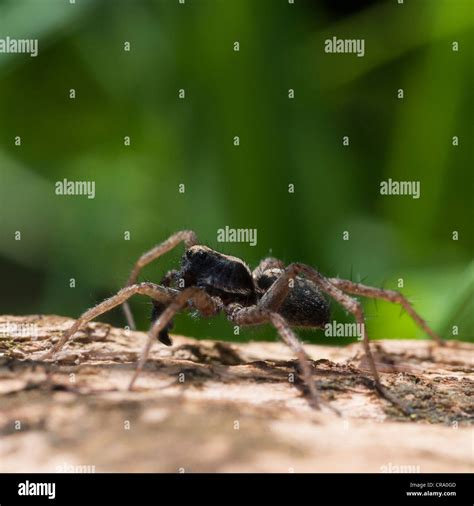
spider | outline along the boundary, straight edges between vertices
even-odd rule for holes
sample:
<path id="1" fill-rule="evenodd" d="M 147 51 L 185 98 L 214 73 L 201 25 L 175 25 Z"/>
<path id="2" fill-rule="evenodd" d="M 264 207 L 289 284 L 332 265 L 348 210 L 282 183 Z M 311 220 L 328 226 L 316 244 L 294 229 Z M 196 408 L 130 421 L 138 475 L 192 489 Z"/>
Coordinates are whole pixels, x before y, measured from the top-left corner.
<path id="1" fill-rule="evenodd" d="M 223 311 L 231 322 L 239 326 L 249 326 L 269 323 L 273 325 L 281 338 L 295 354 L 298 361 L 300 374 L 309 394 L 309 403 L 317 409 L 323 402 L 313 381 L 311 360 L 292 328 L 322 328 L 329 320 L 329 305 L 324 295 L 328 295 L 353 314 L 362 331 L 361 338 L 376 390 L 381 395 L 408 415 L 413 411 L 382 385 L 371 350 L 364 322 L 364 315 L 361 303 L 349 294 L 381 299 L 400 304 L 417 324 L 440 345 L 442 341 L 416 312 L 406 298 L 400 292 L 372 287 L 339 278 L 327 278 L 310 266 L 300 263 L 292 263 L 286 267 L 281 260 L 266 257 L 252 272 L 244 261 L 236 257 L 225 255 L 199 243 L 196 234 L 192 231 L 187 230 L 178 232 L 142 255 L 134 265 L 125 287 L 116 294 L 83 313 L 41 359 L 49 359 L 59 352 L 70 338 L 89 321 L 122 304 L 129 327 L 134 330 L 136 326 L 127 300 L 135 294 L 147 295 L 153 302 L 153 313 L 147 341 L 142 351 L 135 371 L 129 385 L 131 391 L 144 366 L 153 343 L 157 339 L 167 346 L 172 344 L 169 334 L 174 316 L 183 309 L 195 309 L 202 317 L 211 317 Z M 159 285 L 149 282 L 137 283 L 141 269 L 182 243 L 186 246 L 179 271 L 173 270 L 166 274 Z"/>

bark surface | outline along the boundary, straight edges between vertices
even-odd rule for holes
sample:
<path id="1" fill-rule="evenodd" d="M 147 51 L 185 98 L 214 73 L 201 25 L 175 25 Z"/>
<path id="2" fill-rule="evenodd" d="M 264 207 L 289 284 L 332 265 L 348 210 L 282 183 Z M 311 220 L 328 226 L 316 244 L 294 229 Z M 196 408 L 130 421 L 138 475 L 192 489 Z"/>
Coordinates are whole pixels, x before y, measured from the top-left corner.
<path id="1" fill-rule="evenodd" d="M 473 472 L 474 368 L 474 344 L 451 342 L 441 348 L 425 340 L 390 340 L 373 342 L 372 346 L 384 384 L 413 407 L 417 414 L 407 418 L 375 393 L 360 343 L 345 347 L 305 345 L 314 362 L 314 378 L 323 397 L 342 413 L 340 418 L 324 407 L 320 412 L 310 409 L 296 374 L 296 363 L 290 351 L 280 342 L 225 343 L 175 336 L 171 349 L 156 343 L 133 393 L 126 389 L 147 335 L 128 331 L 100 323 L 89 323 L 52 362 L 42 362 L 34 358 L 44 351 L 74 322 L 68 318 L 39 315 L 22 317 L 0 316 L 0 472 L 134 472 Z"/>

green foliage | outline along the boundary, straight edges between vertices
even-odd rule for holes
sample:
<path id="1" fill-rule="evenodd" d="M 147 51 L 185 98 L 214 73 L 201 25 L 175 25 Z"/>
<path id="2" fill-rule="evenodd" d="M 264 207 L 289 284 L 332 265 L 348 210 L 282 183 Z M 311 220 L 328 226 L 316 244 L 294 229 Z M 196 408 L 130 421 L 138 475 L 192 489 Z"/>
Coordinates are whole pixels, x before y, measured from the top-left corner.
<path id="1" fill-rule="evenodd" d="M 77 0 L 75 5 L 61 0 L 25 0 L 0 2 L 0 36 L 39 38 L 39 56 L 0 54 L 0 270 L 4 281 L 1 299 L 2 312 L 77 314 L 122 287 L 137 256 L 178 229 L 194 229 L 205 243 L 246 259 L 252 266 L 269 253 L 288 262 L 296 260 L 312 264 L 326 274 L 364 279 L 367 284 L 396 288 L 400 277 L 421 314 L 447 338 L 458 324 L 460 338 L 474 341 L 472 251 L 472 128 L 467 111 L 472 104 L 472 5 L 469 0 L 414 0 L 399 6 L 395 1 L 378 2 L 354 14 L 342 16 L 327 8 L 330 2 L 251 0 L 186 0 L 184 6 L 173 0 Z M 368 302 L 366 308 L 371 337 L 424 337 L 407 316 L 389 304 Z M 206 337 L 236 339 L 225 320 L 199 321 L 184 315 L 177 319 L 176 331 Z M 324 40 L 333 36 L 365 38 L 365 56 L 324 54 Z M 225 226 L 258 229 L 258 246 L 216 243 L 216 230 Z M 379 183 L 387 178 L 421 181 L 421 198 L 379 195 Z M 96 181 L 96 198 L 55 196 L 55 182 L 63 179 Z M 147 268 L 143 277 L 156 281 L 179 260 L 180 250 Z M 132 300 L 141 328 L 146 328 L 150 309 L 149 300 Z M 239 338 L 271 338 L 273 331 L 245 331 Z M 120 310 L 103 319 L 124 325 Z M 327 342 L 321 333 L 304 333 L 305 339 Z M 342 146 L 342 136 L 350 136 L 350 146 Z M 16 230 L 22 231 L 22 241 L 13 240 Z M 452 136 L 459 136 L 460 146 L 452 146 Z M 452 41 L 459 41 L 459 52 L 452 51 Z M 233 146 L 233 136 L 240 136 L 240 147 Z M 131 136 L 131 146 L 124 146 L 123 137 Z M 131 51 L 124 51 L 124 41 L 131 41 Z M 295 99 L 288 99 L 288 89 L 295 89 Z M 69 278 L 76 278 L 76 288 L 69 288 Z M 74 88 L 78 97 L 69 99 L 69 89 Z M 22 137 L 22 146 L 13 145 L 17 135 Z M 184 195 L 178 192 L 179 183 L 187 186 Z M 240 41 L 240 52 L 233 51 L 234 41 Z M 343 241 L 343 231 L 349 231 L 351 240 Z M 295 184 L 295 194 L 288 193 L 288 184 Z M 452 240 L 453 230 L 459 231 L 459 241 Z M 406 98 L 396 99 L 401 87 Z M 337 318 L 348 318 L 335 308 Z M 177 97 L 183 87 L 186 99 Z M 132 240 L 123 240 L 128 229 Z"/>

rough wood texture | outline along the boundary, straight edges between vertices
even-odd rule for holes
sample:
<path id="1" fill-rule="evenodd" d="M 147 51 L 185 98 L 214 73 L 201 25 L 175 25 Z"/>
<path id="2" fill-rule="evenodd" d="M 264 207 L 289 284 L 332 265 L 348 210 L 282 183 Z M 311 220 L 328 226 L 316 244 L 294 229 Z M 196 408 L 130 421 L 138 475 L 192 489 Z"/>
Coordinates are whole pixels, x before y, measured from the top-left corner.
<path id="1" fill-rule="evenodd" d="M 377 362 L 384 383 L 416 409 L 417 415 L 408 420 L 373 392 L 360 343 L 348 347 L 306 346 L 315 364 L 314 378 L 325 396 L 344 416 L 338 417 L 328 410 L 317 412 L 308 407 L 302 390 L 289 381 L 295 371 L 295 362 L 289 350 L 280 342 L 236 344 L 198 340 L 176 336 L 171 349 L 157 343 L 134 393 L 125 390 L 145 338 L 142 332 L 128 332 L 99 323 L 90 323 L 60 355 L 55 363 L 41 363 L 34 359 L 36 352 L 45 350 L 72 323 L 71 319 L 54 316 L 4 317 L 0 318 L 0 471 L 17 472 L 95 471 L 200 472 L 204 471 L 335 472 L 411 472 L 473 471 L 472 424 L 474 417 L 474 345 L 456 342 L 440 348 L 429 341 L 380 341 L 373 344 Z"/>

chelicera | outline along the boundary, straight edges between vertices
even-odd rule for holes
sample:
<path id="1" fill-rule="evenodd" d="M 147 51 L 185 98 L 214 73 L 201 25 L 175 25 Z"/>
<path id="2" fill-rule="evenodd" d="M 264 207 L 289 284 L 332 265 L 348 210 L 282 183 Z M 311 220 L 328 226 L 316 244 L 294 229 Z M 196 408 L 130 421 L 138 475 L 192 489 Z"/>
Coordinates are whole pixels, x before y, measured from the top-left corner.
<path id="1" fill-rule="evenodd" d="M 180 310 L 195 309 L 202 317 L 211 317 L 223 311 L 229 320 L 239 326 L 270 324 L 274 326 L 282 340 L 292 349 L 298 361 L 300 374 L 309 394 L 309 401 L 313 407 L 319 408 L 322 401 L 312 377 L 312 362 L 292 328 L 320 328 L 330 321 L 329 303 L 324 296 L 330 296 L 352 314 L 362 329 L 362 341 L 377 392 L 406 413 L 410 413 L 410 409 L 383 386 L 375 364 L 365 326 L 362 304 L 351 294 L 385 300 L 400 304 L 417 324 L 433 339 L 441 345 L 441 340 L 415 311 L 407 299 L 400 292 L 372 287 L 339 278 L 327 278 L 310 266 L 300 263 L 293 263 L 287 266 L 281 261 L 274 258 L 265 258 L 252 272 L 243 260 L 220 253 L 199 243 L 196 234 L 191 231 L 180 231 L 142 255 L 134 265 L 126 286 L 115 295 L 90 309 L 80 316 L 58 341 L 42 358 L 51 359 L 79 329 L 98 316 L 122 304 L 130 328 L 135 329 L 135 322 L 128 303 L 129 298 L 137 294 L 146 295 L 153 300 L 152 323 L 148 333 L 148 338 L 128 388 L 132 389 L 147 359 L 151 346 L 157 339 L 167 346 L 172 344 L 169 332 L 174 317 Z M 148 282 L 137 283 L 141 269 L 181 243 L 186 246 L 180 269 L 168 272 L 159 284 Z"/>

